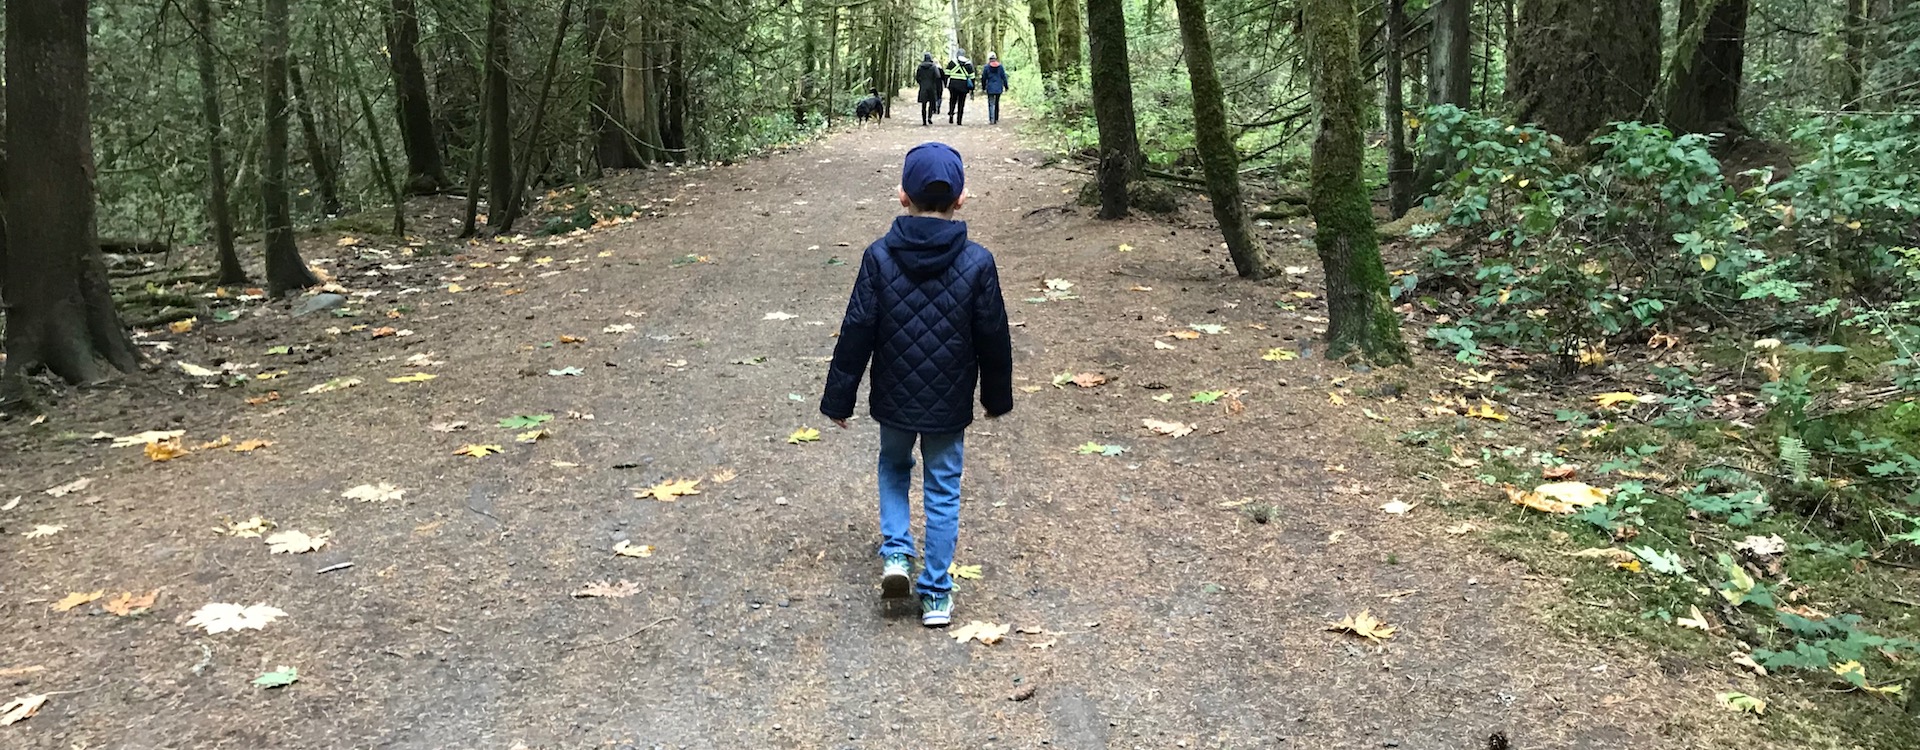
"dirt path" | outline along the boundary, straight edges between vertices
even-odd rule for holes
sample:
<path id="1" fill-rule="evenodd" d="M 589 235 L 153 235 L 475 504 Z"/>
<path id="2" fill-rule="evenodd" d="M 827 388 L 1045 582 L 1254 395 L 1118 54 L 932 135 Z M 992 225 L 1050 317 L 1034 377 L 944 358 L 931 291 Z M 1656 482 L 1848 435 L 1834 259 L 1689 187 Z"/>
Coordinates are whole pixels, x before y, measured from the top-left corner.
<path id="1" fill-rule="evenodd" d="M 913 747 L 1478 748 L 1497 729 L 1521 748 L 1696 747 L 1712 687 L 1676 683 L 1645 657 L 1564 643 L 1529 616 L 1526 599 L 1554 594 L 1515 565 L 1473 553 L 1432 509 L 1391 517 L 1377 506 L 1421 491 L 1392 480 L 1383 427 L 1328 399 L 1353 373 L 1315 358 L 1313 281 L 1236 282 L 1204 228 L 1139 220 L 1103 225 L 1064 205 L 1079 176 L 1045 168 L 1016 141 L 1014 112 L 1000 127 L 918 128 L 900 119 L 747 165 L 638 179 L 634 200 L 663 215 L 550 247 L 496 246 L 457 258 L 412 258 L 323 245 L 346 284 L 381 294 L 354 304 L 372 317 L 346 320 L 270 313 L 180 337 L 181 357 L 290 370 L 283 380 L 209 391 L 172 372 L 128 391 L 100 394 L 41 428 L 7 427 L 20 449 L 0 459 L 0 499 L 26 498 L 0 517 L 0 663 L 7 694 L 60 692 L 37 717 L 0 731 L 6 747 L 61 748 L 874 748 Z M 829 427 L 815 410 L 834 330 L 862 248 L 887 225 L 900 155 L 933 136 L 949 140 L 969 158 L 972 233 L 999 255 L 1017 329 L 1017 411 L 970 436 L 960 563 L 984 567 L 958 591 L 959 616 L 1048 632 L 967 646 L 876 608 L 874 426 L 864 418 L 807 446 L 784 442 L 797 427 Z M 254 454 L 209 451 L 161 464 L 73 436 L 185 428 L 189 444 L 223 435 L 276 441 Z M 215 537 L 208 528 L 255 515 L 333 539 L 311 555 L 269 555 L 259 540 Z M 289 616 L 261 630 L 207 636 L 184 621 L 210 601 L 273 604 Z M 47 604 L 74 590 L 163 590 L 151 615 L 118 619 L 92 604 L 61 614 Z M 1324 631 L 1325 624 L 1368 608 L 1400 629 L 1383 647 Z M 495 420 L 530 412 L 559 415 L 538 444 L 518 444 Z M 703 478 L 702 493 L 665 504 L 629 492 L 674 477 Z M 347 487 L 380 481 L 407 489 L 404 500 L 373 504 L 340 498 Z M 571 599 L 586 582 L 626 579 L 639 585 L 630 599 Z M 1243 413 L 1187 402 L 1192 391 L 1242 389 Z M 301 669 L 298 685 L 268 692 L 247 681 L 281 663 Z M 1195 434 L 1172 440 L 1139 430 L 1142 417 L 1197 423 Z M 1052 388 L 1055 372 L 1101 371 L 1112 381 L 1096 389 Z M 433 382 L 390 384 L 420 352 L 439 362 Z M 1046 279 L 1069 279 L 1078 298 L 1031 304 Z M 347 375 L 365 379 L 359 388 L 301 396 L 309 386 Z M 479 459 L 451 454 L 464 443 L 501 443 L 505 453 Z M 1187 341 L 1161 335 L 1210 322 L 1228 331 Z M 1117 458 L 1074 454 L 1088 440 L 1127 447 Z M 353 323 L 410 328 L 414 335 L 373 339 Z M 94 484 L 60 499 L 39 491 L 83 476 Z M 619 540 L 658 548 L 648 559 L 612 555 Z M 1306 350 L 1299 361 L 1261 361 L 1271 346 Z M 1289 265 L 1311 265 L 1298 243 L 1281 245 Z M 1269 524 L 1230 504 L 1273 505 Z M 51 537 L 23 538 L 33 524 L 65 525 Z M 313 351 L 270 357 L 268 346 L 308 344 Z M 458 420 L 472 427 L 448 434 L 429 426 Z M 1183 218 L 1205 222 L 1197 200 Z"/>

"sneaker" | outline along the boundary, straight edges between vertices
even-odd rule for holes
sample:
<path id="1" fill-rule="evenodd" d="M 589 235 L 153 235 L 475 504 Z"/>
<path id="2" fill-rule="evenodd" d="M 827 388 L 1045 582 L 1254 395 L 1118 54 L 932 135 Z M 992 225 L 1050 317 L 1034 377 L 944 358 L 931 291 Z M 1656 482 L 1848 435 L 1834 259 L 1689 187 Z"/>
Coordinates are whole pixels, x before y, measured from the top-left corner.
<path id="1" fill-rule="evenodd" d="M 939 593 L 935 594 L 922 594 L 921 598 L 922 610 L 922 625 L 931 628 L 946 627 L 951 623 L 952 613 L 954 604 L 951 593 Z"/>
<path id="2" fill-rule="evenodd" d="M 889 599 L 903 599 L 908 597 L 910 592 L 911 558 L 904 554 L 897 553 L 887 556 L 883 565 L 882 584 L 882 597 Z"/>

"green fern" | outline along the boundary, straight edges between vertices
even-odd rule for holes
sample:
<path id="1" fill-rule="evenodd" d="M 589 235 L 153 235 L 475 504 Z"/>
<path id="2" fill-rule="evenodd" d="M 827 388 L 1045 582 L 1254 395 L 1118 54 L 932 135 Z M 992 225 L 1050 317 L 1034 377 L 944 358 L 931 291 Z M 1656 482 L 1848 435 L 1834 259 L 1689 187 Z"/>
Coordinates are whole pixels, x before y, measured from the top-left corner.
<path id="1" fill-rule="evenodd" d="M 1778 440 L 1780 465 L 1786 469 L 1792 481 L 1797 483 L 1809 481 L 1812 456 L 1801 439 L 1782 435 Z"/>

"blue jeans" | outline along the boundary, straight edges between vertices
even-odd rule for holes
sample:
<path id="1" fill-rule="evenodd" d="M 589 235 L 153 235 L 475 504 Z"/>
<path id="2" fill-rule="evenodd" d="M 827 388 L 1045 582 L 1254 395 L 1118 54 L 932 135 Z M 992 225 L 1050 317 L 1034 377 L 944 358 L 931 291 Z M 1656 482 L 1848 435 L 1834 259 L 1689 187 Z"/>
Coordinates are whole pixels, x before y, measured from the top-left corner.
<path id="1" fill-rule="evenodd" d="M 1001 94 L 990 93 L 986 95 L 988 106 L 988 116 L 990 124 L 997 123 L 999 116 L 999 107 Z"/>
<path id="2" fill-rule="evenodd" d="M 916 547 L 911 527 L 911 477 L 914 466 L 913 447 L 919 442 L 924 463 L 923 502 L 926 536 L 922 572 L 917 582 L 920 593 L 945 593 L 953 588 L 949 572 L 957 544 L 961 479 L 964 460 L 964 432 L 941 434 L 919 433 L 883 426 L 881 430 L 878 475 L 882 544 L 879 551 L 882 558 L 894 554 L 915 555 Z"/>

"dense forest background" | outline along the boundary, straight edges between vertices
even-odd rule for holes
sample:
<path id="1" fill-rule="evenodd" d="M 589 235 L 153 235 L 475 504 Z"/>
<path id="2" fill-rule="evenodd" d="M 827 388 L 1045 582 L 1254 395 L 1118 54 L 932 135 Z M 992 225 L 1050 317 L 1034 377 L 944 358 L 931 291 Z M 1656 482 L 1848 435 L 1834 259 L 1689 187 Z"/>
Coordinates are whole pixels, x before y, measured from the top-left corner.
<path id="1" fill-rule="evenodd" d="M 1909 617 L 1851 574 L 1920 565 L 1920 42 L 1920 3 L 1912 0 L 1297 0 L 310 0 L 50 0 L 6 5 L 4 255 L 7 397 L 22 399 L 27 375 L 90 383 L 141 364 L 127 330 L 231 314 L 199 300 L 293 295 L 324 282 L 301 260 L 297 237 L 312 228 L 445 239 L 575 231 L 635 210 L 573 196 L 559 212 L 542 199 L 618 171 L 729 162 L 850 124 L 854 103 L 876 89 L 895 105 L 922 55 L 1004 59 L 1031 137 L 1092 178 L 1082 196 L 1105 219 L 1160 209 L 1168 187 L 1202 193 L 1240 277 L 1276 276 L 1262 224 L 1308 219 L 1326 282 L 1329 354 L 1385 365 L 1412 362 L 1409 339 L 1458 362 L 1490 397 L 1505 393 L 1490 372 L 1537 372 L 1569 389 L 1606 384 L 1610 391 L 1551 411 L 1564 451 L 1450 457 L 1495 487 L 1555 468 L 1569 450 L 1607 451 L 1621 480 L 1612 503 L 1582 509 L 1578 528 L 1624 545 L 1642 534 L 1685 537 L 1703 521 L 1732 535 L 1725 545 L 1689 545 L 1692 565 L 1643 544 L 1620 564 L 1655 571 L 1650 619 L 1673 622 L 1706 585 L 1761 667 L 1836 677 L 1846 689 L 1886 695 L 1920 655 Z M 1817 617 L 1795 604 L 1790 582 L 1832 582 L 1849 615 Z M 1730 540 L 1779 533 L 1809 553 L 1782 570 Z M 408 203 L 460 198 L 465 212 L 425 228 Z"/>

